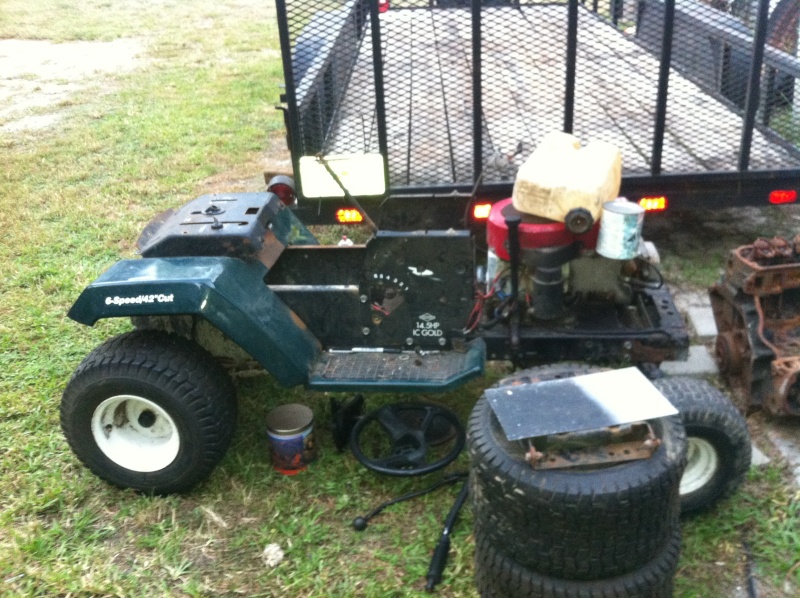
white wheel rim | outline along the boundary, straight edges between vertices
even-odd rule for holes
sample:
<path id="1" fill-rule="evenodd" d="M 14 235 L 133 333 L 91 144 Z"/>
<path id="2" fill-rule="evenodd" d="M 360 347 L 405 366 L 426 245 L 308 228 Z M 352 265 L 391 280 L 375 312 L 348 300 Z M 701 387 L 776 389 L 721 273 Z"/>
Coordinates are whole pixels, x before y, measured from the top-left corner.
<path id="1" fill-rule="evenodd" d="M 680 482 L 679 492 L 682 496 L 698 490 L 710 482 L 718 468 L 719 458 L 716 450 L 713 445 L 706 440 L 698 437 L 688 437 L 687 465 Z"/>
<path id="2" fill-rule="evenodd" d="M 161 470 L 174 461 L 180 448 L 180 435 L 174 421 L 166 411 L 155 403 L 147 399 L 132 395 L 119 395 L 104 400 L 95 410 L 92 418 L 91 429 L 94 441 L 105 456 L 121 467 L 137 472 L 145 473 Z"/>

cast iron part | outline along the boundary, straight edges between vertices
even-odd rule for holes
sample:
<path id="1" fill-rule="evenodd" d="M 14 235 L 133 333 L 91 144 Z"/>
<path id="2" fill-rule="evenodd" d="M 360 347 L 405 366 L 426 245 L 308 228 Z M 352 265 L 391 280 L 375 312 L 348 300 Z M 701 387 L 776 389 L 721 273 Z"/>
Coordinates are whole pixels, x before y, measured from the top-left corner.
<path id="1" fill-rule="evenodd" d="M 774 415 L 800 415 L 800 402 L 798 398 L 798 375 L 800 371 L 800 267 L 800 234 L 791 241 L 782 238 L 758 239 L 752 244 L 739 247 L 730 253 L 723 278 L 709 290 L 712 308 L 719 333 L 716 342 L 716 357 L 723 379 L 743 399 L 738 406 L 745 412 L 761 407 Z"/>
<path id="2" fill-rule="evenodd" d="M 357 460 L 370 470 L 387 475 L 398 476 L 413 476 L 422 475 L 441 469 L 454 460 L 465 446 L 465 432 L 455 413 L 441 406 L 420 402 L 418 403 L 398 403 L 385 406 L 371 412 L 357 422 L 350 437 L 350 447 Z M 450 449 L 442 456 L 431 461 L 428 460 L 428 453 L 437 440 L 433 436 L 439 437 L 436 423 L 445 420 L 456 431 Z M 389 438 L 389 445 L 387 451 L 384 442 L 378 447 L 379 457 L 368 457 L 364 450 L 362 435 L 369 425 L 375 422 Z"/>

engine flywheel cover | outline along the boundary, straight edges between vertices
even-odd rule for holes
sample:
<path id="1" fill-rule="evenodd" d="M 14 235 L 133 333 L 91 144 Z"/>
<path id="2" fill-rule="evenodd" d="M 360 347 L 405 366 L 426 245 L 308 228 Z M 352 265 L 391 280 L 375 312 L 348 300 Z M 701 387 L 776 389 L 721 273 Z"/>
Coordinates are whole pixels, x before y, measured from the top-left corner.
<path id="1" fill-rule="evenodd" d="M 563 222 L 555 221 L 519 212 L 513 205 L 511 198 L 496 203 L 492 208 L 487 225 L 487 242 L 500 259 L 508 261 L 510 257 L 508 250 L 508 228 L 506 224 L 506 217 L 517 215 L 522 219 L 519 229 L 520 245 L 522 250 L 562 246 L 566 246 L 578 241 L 582 243 L 584 249 L 592 249 L 596 246 L 599 229 L 599 222 L 594 224 L 586 233 L 576 234 L 569 231 Z"/>

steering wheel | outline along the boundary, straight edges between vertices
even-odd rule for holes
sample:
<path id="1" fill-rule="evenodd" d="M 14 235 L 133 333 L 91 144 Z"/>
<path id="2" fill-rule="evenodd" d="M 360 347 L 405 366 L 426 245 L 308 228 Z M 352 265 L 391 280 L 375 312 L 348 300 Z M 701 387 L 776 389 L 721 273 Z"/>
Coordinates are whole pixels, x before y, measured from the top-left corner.
<path id="1" fill-rule="evenodd" d="M 414 476 L 426 474 L 443 468 L 457 457 L 465 445 L 465 432 L 455 413 L 443 407 L 427 403 L 396 403 L 379 408 L 362 417 L 353 428 L 350 438 L 350 447 L 357 460 L 369 469 L 383 474 L 395 476 Z"/>

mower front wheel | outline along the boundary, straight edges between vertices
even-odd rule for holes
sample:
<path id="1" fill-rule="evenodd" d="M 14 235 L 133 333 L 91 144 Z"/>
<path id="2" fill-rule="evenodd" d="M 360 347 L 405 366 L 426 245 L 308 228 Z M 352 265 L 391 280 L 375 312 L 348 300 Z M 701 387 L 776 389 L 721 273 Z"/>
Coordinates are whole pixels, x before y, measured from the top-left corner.
<path id="1" fill-rule="evenodd" d="M 75 372 L 64 393 L 61 405 L 61 425 L 67 441 L 79 459 L 97 476 L 115 485 L 153 494 L 165 494 L 187 490 L 208 476 L 224 455 L 233 434 L 236 414 L 234 388 L 224 369 L 206 351 L 185 339 L 155 331 L 136 331 L 109 340 L 86 357 Z"/>

